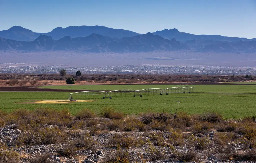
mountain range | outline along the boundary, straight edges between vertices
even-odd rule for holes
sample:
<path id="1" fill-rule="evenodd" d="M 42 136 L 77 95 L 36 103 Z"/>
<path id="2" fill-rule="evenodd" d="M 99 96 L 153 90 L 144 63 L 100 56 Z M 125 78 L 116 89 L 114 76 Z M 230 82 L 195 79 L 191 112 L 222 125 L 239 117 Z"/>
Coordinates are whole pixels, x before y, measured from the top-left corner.
<path id="1" fill-rule="evenodd" d="M 233 37 L 229 37 L 217 35 L 196 35 L 179 31 L 176 29 L 167 29 L 160 31 L 152 32 L 154 33 L 141 34 L 127 30 L 110 28 L 102 26 L 72 26 L 65 28 L 58 27 L 47 33 L 37 33 L 25 28 L 19 26 L 15 26 L 7 30 L 0 31 L 0 50 L 5 51 L 26 51 L 24 52 L 33 51 L 33 52 L 40 51 L 61 51 L 63 50 L 68 51 L 91 52 L 99 53 L 110 52 L 120 53 L 139 52 L 183 51 L 203 52 L 226 53 L 252 53 L 256 52 L 256 39 L 252 39 Z"/>

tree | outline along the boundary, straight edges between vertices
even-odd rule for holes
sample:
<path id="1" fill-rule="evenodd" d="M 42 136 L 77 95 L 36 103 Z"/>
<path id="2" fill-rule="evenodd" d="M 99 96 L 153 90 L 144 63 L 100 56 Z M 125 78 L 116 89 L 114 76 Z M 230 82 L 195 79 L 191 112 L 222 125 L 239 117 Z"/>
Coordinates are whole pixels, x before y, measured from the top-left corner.
<path id="1" fill-rule="evenodd" d="M 76 73 L 76 77 L 81 76 L 81 71 L 78 70 Z"/>
<path id="2" fill-rule="evenodd" d="M 59 72 L 61 76 L 66 76 L 66 70 L 65 69 L 61 69 Z"/>
<path id="3" fill-rule="evenodd" d="M 66 84 L 75 84 L 75 81 L 73 77 L 70 77 L 66 79 Z"/>

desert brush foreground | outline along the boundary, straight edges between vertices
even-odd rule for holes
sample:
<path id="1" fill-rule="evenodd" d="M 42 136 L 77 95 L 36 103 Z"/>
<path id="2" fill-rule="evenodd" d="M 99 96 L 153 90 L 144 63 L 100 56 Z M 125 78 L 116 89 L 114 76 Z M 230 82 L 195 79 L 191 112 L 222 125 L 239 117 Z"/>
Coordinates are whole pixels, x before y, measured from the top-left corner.
<path id="1" fill-rule="evenodd" d="M 256 128 L 255 117 L 250 117 L 237 120 L 224 120 L 220 115 L 216 114 L 191 115 L 181 112 L 173 114 L 167 113 L 151 113 L 127 116 L 111 109 L 105 109 L 100 114 L 95 114 L 89 110 L 85 109 L 74 115 L 70 114 L 67 110 L 43 109 L 38 109 L 31 111 L 22 109 L 9 113 L 0 112 L 1 117 L 0 122 L 0 162 L 105 162 L 145 162 L 149 161 L 156 162 L 188 162 L 195 161 L 199 162 L 245 161 L 256 161 L 256 149 Z"/>

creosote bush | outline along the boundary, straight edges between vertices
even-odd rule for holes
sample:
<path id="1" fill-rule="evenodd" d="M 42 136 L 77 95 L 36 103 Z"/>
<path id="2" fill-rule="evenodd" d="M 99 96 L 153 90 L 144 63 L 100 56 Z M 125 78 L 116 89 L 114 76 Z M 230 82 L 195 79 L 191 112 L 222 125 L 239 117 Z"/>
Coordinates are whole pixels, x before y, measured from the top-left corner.
<path id="1" fill-rule="evenodd" d="M 3 163 L 16 163 L 18 159 L 19 160 L 20 159 L 20 155 L 16 152 L 12 150 L 0 150 L 0 162 Z"/>
<path id="2" fill-rule="evenodd" d="M 68 110 L 63 110 L 47 109 L 41 108 L 43 109 L 38 109 L 31 111 L 24 109 L 17 110 L 8 115 L 6 121 L 10 124 L 14 123 L 20 126 L 27 127 L 30 125 L 51 125 L 66 126 L 72 121 L 72 117 Z"/>
<path id="3" fill-rule="evenodd" d="M 205 122 L 215 123 L 223 121 L 223 119 L 221 115 L 216 113 L 208 113 L 203 115 L 202 115 L 198 118 L 202 121 L 207 121 Z"/>
<path id="4" fill-rule="evenodd" d="M 39 155 L 35 157 L 30 160 L 30 163 L 53 163 L 53 161 L 50 161 L 51 155 L 51 154 L 46 154 L 42 155 Z"/>
<path id="5" fill-rule="evenodd" d="M 42 145 L 53 144 L 61 142 L 63 142 L 67 137 L 66 133 L 62 131 L 57 127 L 46 127 L 44 128 L 37 128 L 29 130 L 24 131 L 19 137 L 18 141 L 17 139 L 17 144 L 20 145 Z"/>
<path id="6" fill-rule="evenodd" d="M 234 160 L 237 161 L 253 161 L 253 163 L 256 159 L 256 151 L 254 150 L 250 150 L 248 151 L 244 152 L 246 153 L 239 154 L 237 153 L 233 155 Z"/>
<path id="7" fill-rule="evenodd" d="M 120 162 L 125 163 L 129 163 L 130 161 L 129 157 L 129 153 L 126 149 L 124 150 L 120 149 L 116 151 L 117 152 L 112 153 L 105 158 L 104 161 L 104 162 L 111 163 L 115 162 L 115 163 L 119 162 L 122 163 Z"/>
<path id="8" fill-rule="evenodd" d="M 75 115 L 75 118 L 79 120 L 82 120 L 90 118 L 94 118 L 96 116 L 95 113 L 94 114 L 91 110 L 87 109 L 84 109 L 82 110 Z"/>
<path id="9" fill-rule="evenodd" d="M 110 138 L 110 139 L 108 143 L 109 148 L 110 147 L 121 148 L 119 147 L 123 148 L 136 147 L 141 146 L 145 143 L 144 142 L 142 139 L 136 138 L 134 136 L 126 134 L 125 135 L 115 134 Z"/>
<path id="10" fill-rule="evenodd" d="M 124 118 L 124 114 L 120 112 L 117 112 L 113 109 L 107 108 L 103 110 L 102 115 L 103 117 L 111 119 L 123 119 Z"/>
<path id="11" fill-rule="evenodd" d="M 179 162 L 189 162 L 196 161 L 196 157 L 197 157 L 196 153 L 193 151 L 189 151 L 187 152 L 180 152 L 177 154 L 177 158 Z"/>

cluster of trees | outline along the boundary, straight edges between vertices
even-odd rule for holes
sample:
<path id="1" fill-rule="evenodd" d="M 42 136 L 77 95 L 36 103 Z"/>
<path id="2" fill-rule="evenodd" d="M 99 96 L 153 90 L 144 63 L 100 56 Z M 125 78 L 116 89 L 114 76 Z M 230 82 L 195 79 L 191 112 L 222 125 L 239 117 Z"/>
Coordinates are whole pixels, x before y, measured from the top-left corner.
<path id="1" fill-rule="evenodd" d="M 69 84 L 75 84 L 75 79 L 76 79 L 82 75 L 81 71 L 78 70 L 76 73 L 75 78 L 72 76 L 67 77 L 66 79 L 66 83 Z M 60 76 L 64 77 L 68 74 L 67 73 L 65 69 L 62 69 L 59 71 L 60 75 Z"/>

